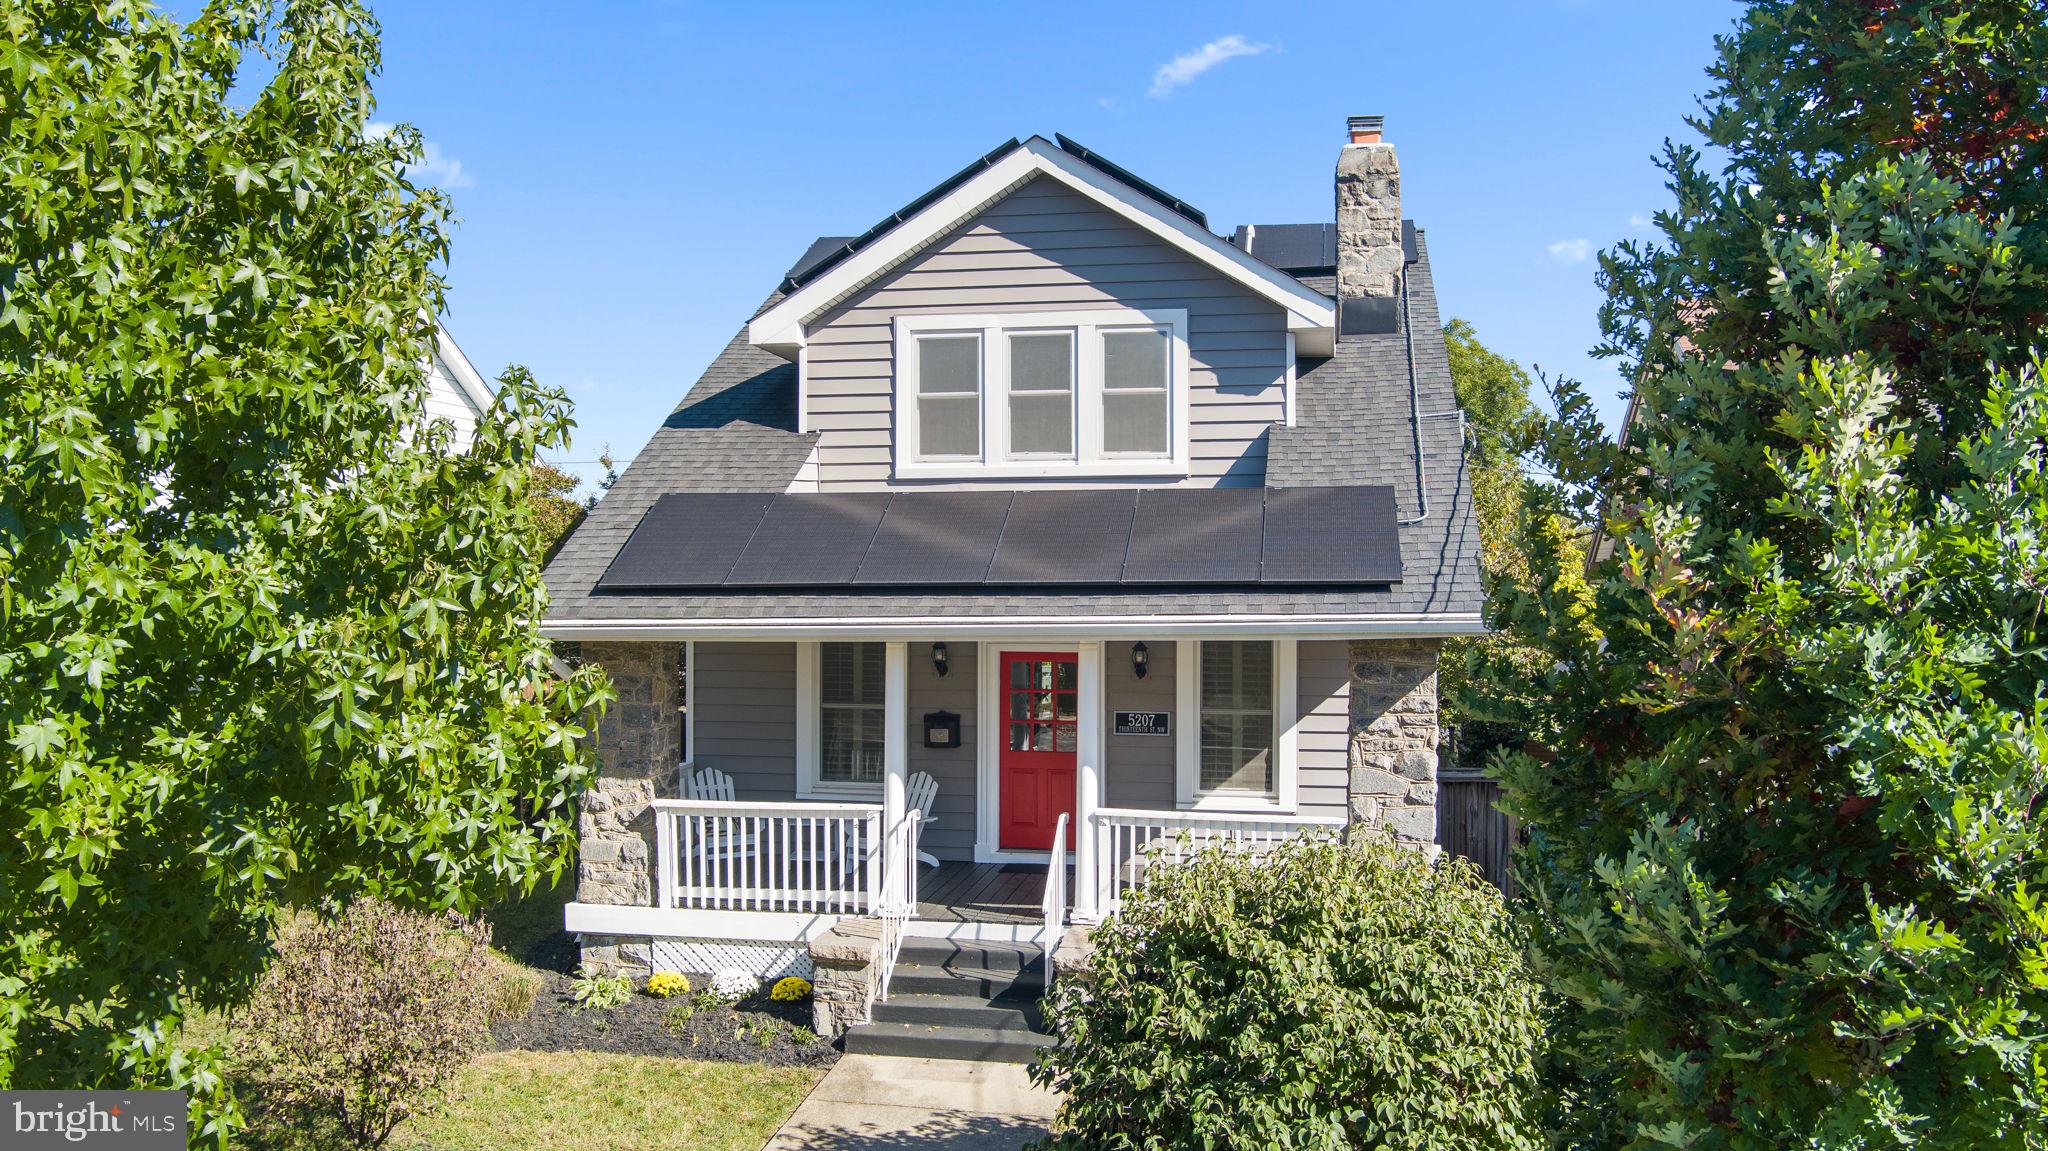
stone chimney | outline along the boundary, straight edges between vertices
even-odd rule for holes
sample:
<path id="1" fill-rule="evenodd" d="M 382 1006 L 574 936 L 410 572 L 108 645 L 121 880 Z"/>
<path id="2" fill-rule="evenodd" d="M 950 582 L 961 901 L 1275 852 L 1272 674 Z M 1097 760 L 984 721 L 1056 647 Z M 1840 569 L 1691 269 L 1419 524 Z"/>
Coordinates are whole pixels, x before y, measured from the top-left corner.
<path id="1" fill-rule="evenodd" d="M 1400 170 L 1394 146 L 1383 141 L 1384 116 L 1350 116 L 1349 142 L 1340 152 L 1335 179 L 1337 240 L 1337 287 L 1340 310 L 1354 301 L 1386 301 L 1355 307 L 1352 323 L 1340 322 L 1340 332 L 1382 331 L 1382 323 L 1392 319 L 1391 301 L 1397 296 L 1404 261 L 1400 199 Z"/>

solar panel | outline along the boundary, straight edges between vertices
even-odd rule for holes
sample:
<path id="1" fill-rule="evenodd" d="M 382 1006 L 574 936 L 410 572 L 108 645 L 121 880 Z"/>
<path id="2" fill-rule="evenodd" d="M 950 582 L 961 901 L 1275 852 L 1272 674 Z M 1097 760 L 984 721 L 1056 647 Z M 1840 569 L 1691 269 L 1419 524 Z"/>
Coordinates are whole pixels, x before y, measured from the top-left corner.
<path id="1" fill-rule="evenodd" d="M 1155 489 L 1140 491 L 1127 555 L 1122 572 L 1122 583 L 1199 584 L 1254 583 L 1260 579 L 1261 524 L 1264 490 L 1259 488 L 1229 488 L 1221 489 Z"/>
<path id="2" fill-rule="evenodd" d="M 723 584 L 776 495 L 769 493 L 719 493 L 700 492 L 664 495 L 650 508 L 596 586 L 604 592 L 715 585 Z"/>
<path id="3" fill-rule="evenodd" d="M 1261 582 L 1268 584 L 1328 583 L 1355 584 L 1399 582 L 1402 573 L 1393 489 L 1385 485 L 1336 488 L 1273 488 L 1266 491 Z"/>
<path id="4" fill-rule="evenodd" d="M 1395 495 L 1390 486 L 1333 488 L 1073 489 L 1026 491 L 807 493 L 679 493 L 656 501 L 597 584 L 601 593 L 807 587 L 910 587 L 1351 585 L 1400 582 L 1402 573 Z"/>
<path id="5" fill-rule="evenodd" d="M 851 582 L 856 584 L 903 585 L 979 585 L 987 574 L 1013 498 L 1010 492 L 917 492 L 898 494 L 882 520 L 868 553 Z"/>
<path id="6" fill-rule="evenodd" d="M 1133 489 L 1097 490 L 1025 491 L 1016 493 L 985 583 L 993 584 L 1113 584 L 1120 581 L 1137 496 Z"/>
<path id="7" fill-rule="evenodd" d="M 725 581 L 730 584 L 761 586 L 820 586 L 849 584 L 867 553 L 892 496 L 887 492 L 810 493 L 777 497 Z"/>

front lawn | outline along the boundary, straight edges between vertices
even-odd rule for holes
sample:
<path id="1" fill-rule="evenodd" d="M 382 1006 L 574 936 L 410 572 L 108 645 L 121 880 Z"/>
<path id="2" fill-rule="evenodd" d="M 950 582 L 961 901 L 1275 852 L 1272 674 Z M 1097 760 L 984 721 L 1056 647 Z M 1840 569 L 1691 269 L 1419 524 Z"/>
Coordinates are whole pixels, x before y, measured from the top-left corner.
<path id="1" fill-rule="evenodd" d="M 823 1075 L 822 1070 L 589 1052 L 500 1051 L 481 1055 L 463 1072 L 443 1113 L 402 1127 L 391 1142 L 397 1148 L 428 1147 L 444 1151 L 757 1151 Z"/>

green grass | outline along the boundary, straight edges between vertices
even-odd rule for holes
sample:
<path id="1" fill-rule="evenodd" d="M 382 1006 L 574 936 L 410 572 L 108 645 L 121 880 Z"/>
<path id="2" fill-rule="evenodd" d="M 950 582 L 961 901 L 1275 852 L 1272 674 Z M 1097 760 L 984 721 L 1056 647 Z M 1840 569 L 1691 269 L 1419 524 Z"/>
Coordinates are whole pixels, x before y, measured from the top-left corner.
<path id="1" fill-rule="evenodd" d="M 393 1148 L 433 1147 L 436 1151 L 756 1151 L 782 1123 L 822 1076 L 823 1071 L 584 1052 L 550 1053 L 514 1051 L 481 1055 L 462 1073 L 443 1112 L 404 1126 L 391 1138 Z"/>

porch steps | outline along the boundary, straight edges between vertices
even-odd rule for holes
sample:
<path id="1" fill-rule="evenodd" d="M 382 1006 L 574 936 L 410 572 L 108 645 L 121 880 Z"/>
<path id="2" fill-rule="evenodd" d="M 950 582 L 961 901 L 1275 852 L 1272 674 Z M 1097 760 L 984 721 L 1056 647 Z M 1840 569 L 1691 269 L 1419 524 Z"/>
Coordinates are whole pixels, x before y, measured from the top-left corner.
<path id="1" fill-rule="evenodd" d="M 875 1004 L 872 1023 L 850 1029 L 845 1035 L 846 1052 L 997 1062 L 1029 1063 L 1054 1040 L 1045 1030 L 1039 1003 L 1044 991 L 1044 961 L 1037 945 L 909 939 L 904 943 L 891 984 L 890 1000 Z"/>

